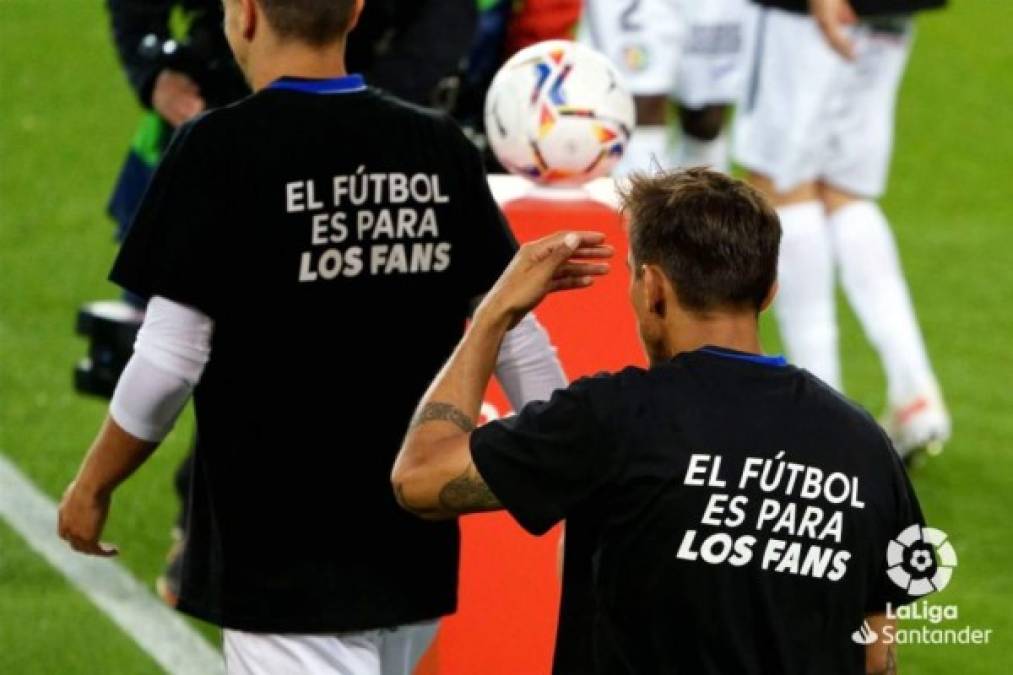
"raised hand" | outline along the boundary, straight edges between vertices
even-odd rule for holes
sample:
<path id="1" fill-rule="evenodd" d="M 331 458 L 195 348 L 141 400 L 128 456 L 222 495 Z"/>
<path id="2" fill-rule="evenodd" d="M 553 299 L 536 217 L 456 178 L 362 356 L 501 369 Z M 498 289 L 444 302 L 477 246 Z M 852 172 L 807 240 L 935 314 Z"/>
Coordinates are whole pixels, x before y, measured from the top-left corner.
<path id="1" fill-rule="evenodd" d="M 605 243 L 604 233 L 585 232 L 559 232 L 522 246 L 480 306 L 476 314 L 498 321 L 505 320 L 508 328 L 514 326 L 548 294 L 552 292 L 584 288 L 592 285 L 594 278 L 608 273 L 609 265 L 605 261 L 614 254 L 614 249 Z"/>

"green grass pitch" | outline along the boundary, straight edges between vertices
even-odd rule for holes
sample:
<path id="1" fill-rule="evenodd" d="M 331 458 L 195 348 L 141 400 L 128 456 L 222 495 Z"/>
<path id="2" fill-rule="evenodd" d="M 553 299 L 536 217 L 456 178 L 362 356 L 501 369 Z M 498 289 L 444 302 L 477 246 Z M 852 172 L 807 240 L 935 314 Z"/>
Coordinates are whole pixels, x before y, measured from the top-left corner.
<path id="1" fill-rule="evenodd" d="M 1013 199 L 1013 127 L 1009 103 L 1013 95 L 1012 5 L 1004 0 L 955 0 L 949 10 L 924 16 L 901 97 L 891 189 L 883 204 L 895 227 L 924 330 L 955 419 L 955 438 L 942 457 L 915 471 L 913 478 L 931 523 L 949 532 L 961 560 L 950 585 L 935 601 L 959 605 L 960 621 L 994 629 L 990 646 L 905 646 L 899 651 L 902 668 L 910 673 L 1005 673 L 1013 643 L 1010 506 L 1013 482 L 1009 453 L 1013 444 L 1013 316 L 1009 304 L 1013 291 Z M 104 279 L 114 253 L 111 225 L 103 215 L 104 204 L 139 113 L 114 59 L 102 3 L 73 0 L 0 0 L 0 449 L 55 500 L 71 477 L 104 412 L 104 405 L 71 392 L 70 368 L 85 347 L 72 333 L 74 311 L 81 302 L 116 294 Z M 0 522 L 0 673 L 157 673 L 153 661 Z M 106 538 L 122 545 L 122 562 L 139 578 L 149 582 L 159 572 L 175 507 L 170 490 L 171 473 L 189 441 L 189 414 L 165 446 L 118 495 Z M 883 381 L 878 364 L 852 316 L 842 308 L 846 382 L 849 393 L 877 413 L 883 404 Z M 765 326 L 768 348 L 777 346 L 769 322 Z M 202 628 L 211 641 L 216 631 Z"/>

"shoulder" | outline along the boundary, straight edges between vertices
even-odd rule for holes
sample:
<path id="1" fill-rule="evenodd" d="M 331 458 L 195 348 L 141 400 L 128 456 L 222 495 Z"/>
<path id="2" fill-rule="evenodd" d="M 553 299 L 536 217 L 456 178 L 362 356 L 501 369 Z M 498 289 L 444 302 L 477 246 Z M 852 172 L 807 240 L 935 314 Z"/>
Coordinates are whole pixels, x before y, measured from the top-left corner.
<path id="1" fill-rule="evenodd" d="M 449 132 L 459 130 L 450 115 L 442 111 L 421 106 L 402 99 L 385 90 L 371 87 L 368 91 L 373 94 L 377 107 L 391 115 L 413 120 L 421 124 L 425 124 Z"/>
<path id="2" fill-rule="evenodd" d="M 569 390 L 586 401 L 592 412 L 601 417 L 612 418 L 617 407 L 635 403 L 652 385 L 652 376 L 650 370 L 634 366 L 629 366 L 618 371 L 610 372 L 600 372 L 596 374 L 579 378 L 570 385 Z"/>
<path id="3" fill-rule="evenodd" d="M 204 111 L 195 117 L 179 126 L 175 131 L 172 137 L 169 152 L 184 150 L 188 153 L 203 152 L 213 156 L 215 150 L 219 149 L 230 134 L 229 129 L 236 115 L 229 106 Z"/>
<path id="4" fill-rule="evenodd" d="M 892 461 L 896 455 L 892 443 L 881 425 L 868 410 L 825 383 L 814 375 L 804 370 L 798 369 L 808 390 L 809 405 L 817 409 L 821 418 L 825 420 L 827 425 L 846 435 L 849 442 L 853 447 L 867 449 L 873 452 L 880 453 Z"/>
<path id="5" fill-rule="evenodd" d="M 413 128 L 425 128 L 428 132 L 441 136 L 453 146 L 464 148 L 477 154 L 477 150 L 454 118 L 446 112 L 421 106 L 404 100 L 382 89 L 369 88 L 373 94 L 380 112 L 395 118 Z"/>

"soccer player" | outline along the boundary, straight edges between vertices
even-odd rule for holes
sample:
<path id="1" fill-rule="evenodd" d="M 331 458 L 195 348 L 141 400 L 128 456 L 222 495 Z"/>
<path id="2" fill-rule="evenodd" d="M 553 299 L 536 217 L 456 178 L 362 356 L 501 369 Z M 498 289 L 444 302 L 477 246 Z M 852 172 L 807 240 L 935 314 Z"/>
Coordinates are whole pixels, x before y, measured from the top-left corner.
<path id="1" fill-rule="evenodd" d="M 117 240 L 125 237 L 151 176 L 175 129 L 204 110 L 229 104 L 249 94 L 249 88 L 235 62 L 221 28 L 223 17 L 222 0 L 107 0 L 117 54 L 140 105 L 150 109 L 137 130 L 107 209 L 117 224 Z M 458 0 L 434 0 L 406 3 L 395 0 L 370 0 L 347 46 L 346 61 L 351 72 L 363 73 L 370 83 L 416 105 L 434 106 L 438 99 L 438 86 L 445 78 L 456 74 L 470 47 L 477 20 L 475 3 Z M 172 531 L 172 542 L 165 570 L 155 582 L 159 595 L 172 607 L 178 599 L 189 483 L 193 464 L 190 452 L 174 475 L 174 485 L 182 507 Z M 131 320 L 135 326 L 148 300 L 126 291 L 125 298 L 138 313 Z M 173 24 L 181 24 L 185 29 L 174 39 Z"/>
<path id="2" fill-rule="evenodd" d="M 713 171 L 696 169 L 654 176 L 634 175 L 624 201 L 630 220 L 630 297 L 650 366 L 582 379 L 514 416 L 475 428 L 478 409 L 503 336 L 551 291 L 587 286 L 604 269 L 592 258 L 601 248 L 601 235 L 564 232 L 524 246 L 480 306 L 467 333 L 422 400 L 391 475 L 401 505 L 430 520 L 504 508 L 528 531 L 539 535 L 564 518 L 568 529 L 554 673 L 818 673 L 825 675 L 888 671 L 894 648 L 880 640 L 863 649 L 851 636 L 866 621 L 879 633 L 889 622 L 887 609 L 913 599 L 887 576 L 886 548 L 894 537 L 923 518 L 903 465 L 875 420 L 808 372 L 762 354 L 756 321 L 774 295 L 780 232 L 777 216 L 762 196 L 748 185 Z"/>
<path id="3" fill-rule="evenodd" d="M 735 137 L 736 158 L 749 172 L 749 180 L 767 194 L 777 207 L 784 233 L 781 255 L 780 292 L 774 308 L 789 357 L 837 389 L 842 387 L 835 302 L 835 274 L 839 274 L 844 292 L 881 360 L 886 375 L 888 410 L 884 423 L 902 455 L 923 447 L 938 451 L 951 434 L 951 422 L 920 331 L 889 224 L 877 201 L 885 189 L 892 147 L 896 97 L 912 40 L 912 11 L 941 5 L 945 0 L 856 0 L 854 8 L 844 0 L 812 0 L 817 19 L 806 14 L 805 0 L 757 0 L 763 6 L 757 25 L 756 58 L 752 81 L 738 115 Z"/>
<path id="4" fill-rule="evenodd" d="M 637 125 L 618 171 L 622 174 L 649 169 L 654 165 L 684 167 L 703 165 L 725 171 L 729 169 L 727 142 L 723 131 L 729 107 L 739 99 L 745 78 L 752 11 L 746 0 L 585 0 L 580 38 L 603 51 L 622 71 L 637 103 Z M 668 110 L 672 99 L 677 100 L 681 137 L 672 154 L 669 150 Z"/>
<path id="5" fill-rule="evenodd" d="M 100 537 L 114 489 L 150 456 L 193 391 L 198 439 L 190 489 L 178 609 L 223 627 L 227 668 L 234 673 L 306 672 L 407 675 L 433 637 L 437 618 L 456 609 L 458 533 L 455 523 L 424 523 L 399 509 L 389 487 L 389 469 L 418 398 L 461 334 L 470 311 L 517 250 L 488 188 L 478 153 L 448 117 L 401 102 L 344 72 L 344 42 L 362 7 L 362 0 L 226 0 L 224 26 L 231 47 L 255 94 L 182 125 L 157 172 L 111 273 L 112 280 L 151 300 L 131 359 L 118 384 L 107 419 L 61 504 L 59 532 L 77 551 L 97 555 L 116 554 Z M 500 348 L 496 371 L 514 406 L 547 396 L 566 382 L 544 330 L 532 319 L 518 324 Z"/>

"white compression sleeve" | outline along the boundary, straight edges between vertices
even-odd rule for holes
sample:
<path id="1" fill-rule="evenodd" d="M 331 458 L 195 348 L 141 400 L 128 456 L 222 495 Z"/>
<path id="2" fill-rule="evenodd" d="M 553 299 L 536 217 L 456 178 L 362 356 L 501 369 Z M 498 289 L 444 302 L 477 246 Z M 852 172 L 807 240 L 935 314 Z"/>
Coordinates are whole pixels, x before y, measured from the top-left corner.
<path id="1" fill-rule="evenodd" d="M 143 323 L 134 346 L 134 353 L 120 378 L 110 406 L 110 415 L 126 431 L 135 437 L 154 442 L 161 441 L 169 432 L 199 379 L 209 358 L 213 321 L 197 310 L 157 296 L 149 302 Z"/>
<path id="2" fill-rule="evenodd" d="M 520 411 L 528 402 L 549 399 L 554 390 L 567 387 L 567 378 L 558 359 L 556 348 L 551 344 L 548 334 L 532 313 L 528 313 L 504 338 L 499 353 L 496 366 L 496 376 L 515 411 Z"/>
<path id="3" fill-rule="evenodd" d="M 178 376 L 167 372 L 150 363 L 146 358 L 134 353 L 120 377 L 109 410 L 111 416 L 121 428 L 136 438 L 152 442 L 161 442 L 170 431 L 192 392 L 193 386 Z"/>

